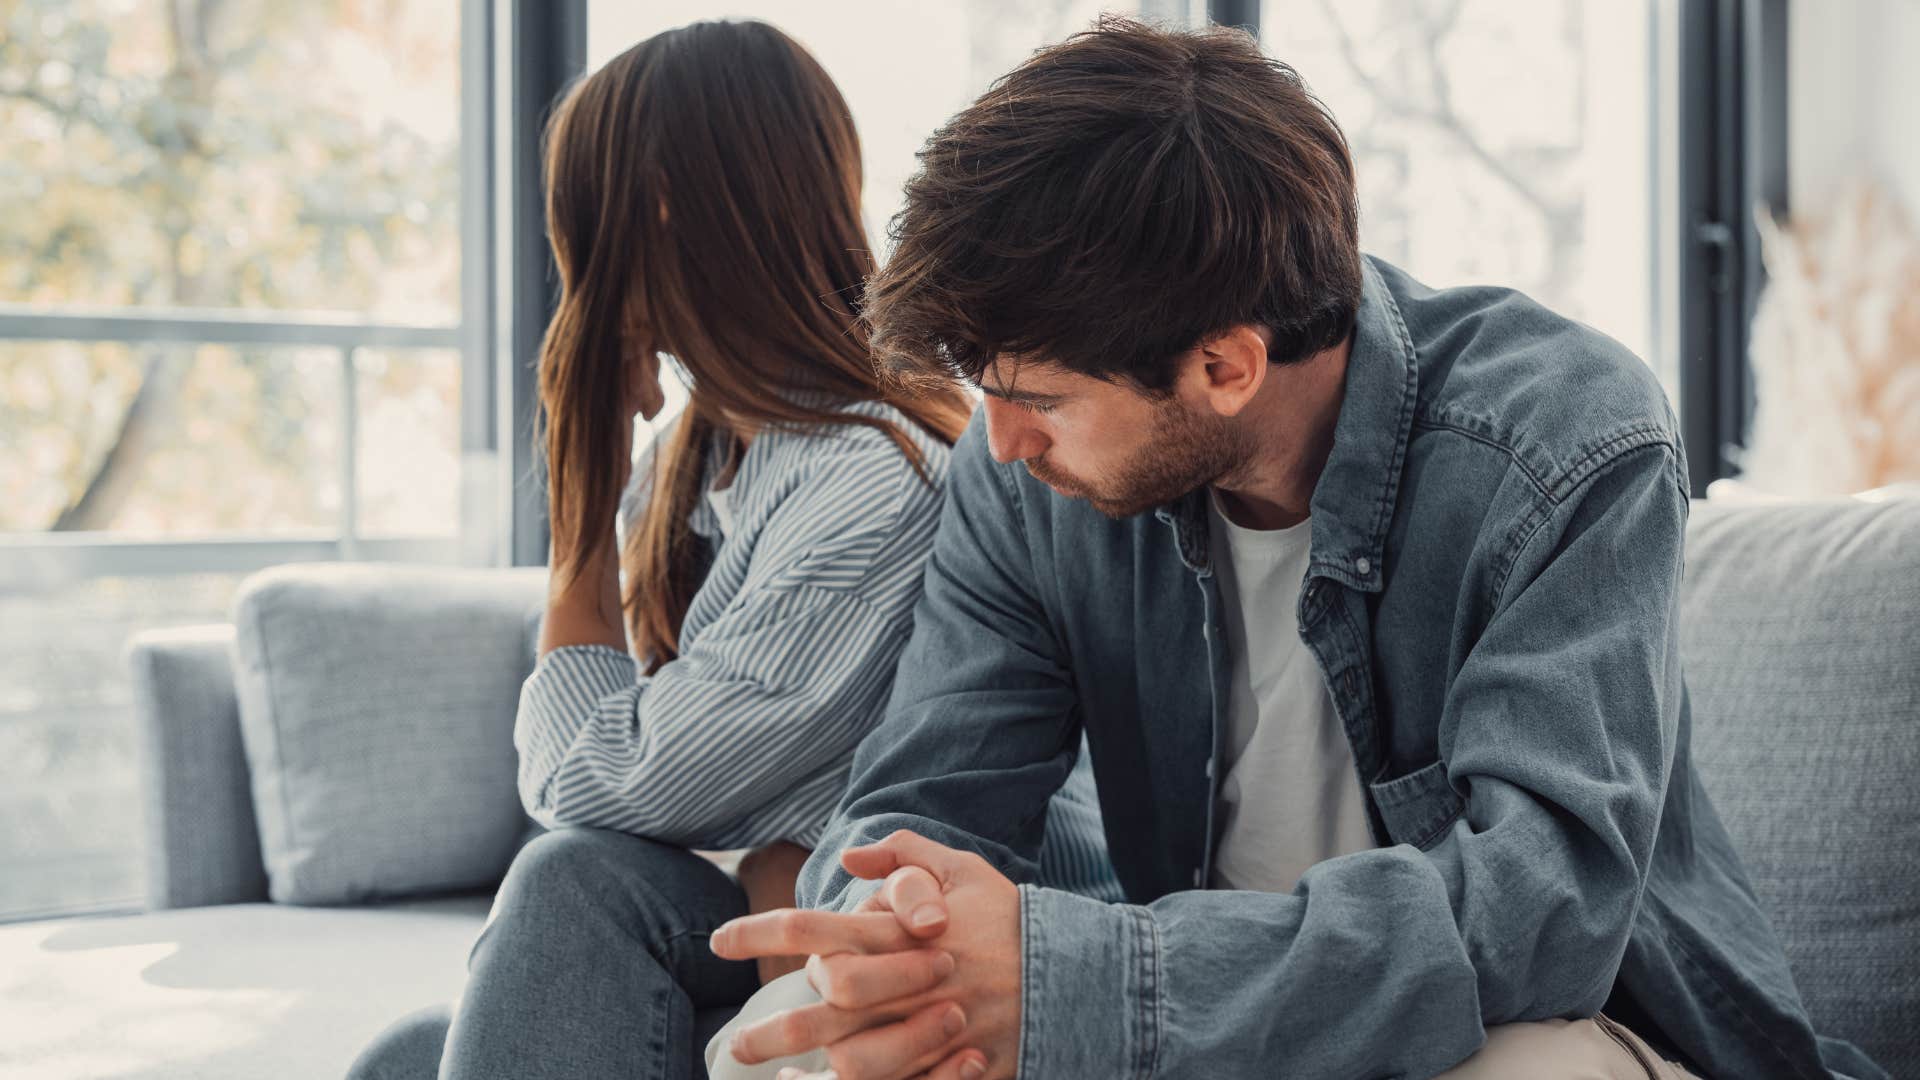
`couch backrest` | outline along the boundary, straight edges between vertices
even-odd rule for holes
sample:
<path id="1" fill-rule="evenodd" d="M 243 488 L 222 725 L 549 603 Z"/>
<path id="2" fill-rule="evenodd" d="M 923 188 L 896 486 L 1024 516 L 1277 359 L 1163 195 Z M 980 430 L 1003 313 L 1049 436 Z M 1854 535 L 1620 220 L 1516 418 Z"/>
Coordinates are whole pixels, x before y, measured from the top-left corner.
<path id="1" fill-rule="evenodd" d="M 1783 942 L 1818 1032 L 1851 1039 L 1896 1075 L 1920 1076 L 1920 804 L 1914 789 L 1920 766 L 1920 500 L 1875 503 L 1836 501 L 1735 505 L 1695 503 L 1689 529 L 1682 615 L 1683 660 L 1692 701 L 1696 763 Z"/>
<path id="2" fill-rule="evenodd" d="M 282 899 L 325 903 L 417 891 L 423 881 L 493 883 L 529 827 L 514 789 L 511 731 L 519 683 L 532 668 L 545 569 L 471 570 L 416 566 L 314 564 L 279 566 L 250 577 L 234 600 L 238 624 L 141 632 L 128 643 L 146 808 L 147 905 L 164 908 Z M 430 858 L 391 850 L 400 843 L 425 844 Z M 250 740 L 240 698 L 250 696 L 254 714 Z M 274 857 L 280 858 L 281 888 L 269 890 Z"/>
<path id="3" fill-rule="evenodd" d="M 497 885 L 527 829 L 515 782 L 517 763 L 513 734 L 519 692 L 531 666 L 527 616 L 547 593 L 545 569 L 508 570 L 357 563 L 278 566 L 250 577 L 234 598 L 234 682 L 270 898 L 278 902 L 329 905 Z"/>

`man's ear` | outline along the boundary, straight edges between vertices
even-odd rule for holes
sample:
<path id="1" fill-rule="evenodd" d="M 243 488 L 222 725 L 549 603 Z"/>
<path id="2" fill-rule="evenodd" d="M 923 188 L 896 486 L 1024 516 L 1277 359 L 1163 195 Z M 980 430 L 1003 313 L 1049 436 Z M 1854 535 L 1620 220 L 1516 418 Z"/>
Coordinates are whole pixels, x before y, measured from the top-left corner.
<path id="1" fill-rule="evenodd" d="M 1231 328 L 1202 342 L 1190 355 L 1188 370 L 1185 374 L 1192 392 L 1197 393 L 1214 412 L 1222 416 L 1236 416 L 1254 397 L 1264 383 L 1269 368 L 1266 337 L 1261 329 L 1251 324 L 1243 324 Z"/>

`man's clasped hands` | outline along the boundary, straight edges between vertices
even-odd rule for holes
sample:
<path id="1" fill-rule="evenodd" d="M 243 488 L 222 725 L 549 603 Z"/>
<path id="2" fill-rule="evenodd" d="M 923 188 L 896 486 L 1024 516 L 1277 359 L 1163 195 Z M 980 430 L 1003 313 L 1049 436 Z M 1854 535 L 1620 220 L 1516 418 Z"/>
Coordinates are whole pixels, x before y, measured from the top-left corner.
<path id="1" fill-rule="evenodd" d="M 738 960 L 807 955 L 806 978 L 823 1001 L 775 1014 L 737 1031 L 730 1046 L 735 1059 L 748 1066 L 823 1048 L 837 1080 L 1010 1080 L 1015 1074 L 1021 1019 L 1021 933 L 1019 888 L 980 855 L 958 851 L 908 831 L 897 831 L 878 843 L 843 851 L 840 862 L 851 875 L 883 884 L 851 913 L 786 908 L 732 920 L 713 931 L 710 947 L 721 957 Z M 780 1071 L 778 1080 L 813 1080 L 813 1076 L 791 1068 Z"/>

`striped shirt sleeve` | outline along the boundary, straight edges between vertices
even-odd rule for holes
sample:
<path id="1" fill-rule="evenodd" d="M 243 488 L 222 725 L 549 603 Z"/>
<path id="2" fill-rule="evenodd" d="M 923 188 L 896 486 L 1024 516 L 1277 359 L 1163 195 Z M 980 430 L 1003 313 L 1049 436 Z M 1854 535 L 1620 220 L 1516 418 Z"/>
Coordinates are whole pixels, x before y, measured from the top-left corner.
<path id="1" fill-rule="evenodd" d="M 520 793 L 528 814 L 546 826 L 575 825 L 610 828 L 694 848 L 738 848 L 782 840 L 813 846 L 844 789 L 854 748 L 880 719 L 908 630 L 941 500 L 890 444 L 868 448 L 796 443 L 765 445 L 763 451 L 810 456 L 804 483 L 782 495 L 744 535 L 752 538 L 713 568 L 690 609 L 678 656 L 647 677 L 623 650 L 604 646 L 568 646 L 549 651 L 523 685 L 515 729 Z"/>
<path id="2" fill-rule="evenodd" d="M 854 592 L 802 587 L 753 593 L 708 626 L 689 650 L 647 678 L 628 654 L 603 645 L 567 646 L 550 651 L 523 686 L 515 737 L 522 799 L 531 817 L 545 826 L 580 825 L 611 828 L 691 847 L 722 849 L 754 846 L 782 839 L 812 847 L 846 783 L 848 760 L 882 707 L 906 629 Z"/>

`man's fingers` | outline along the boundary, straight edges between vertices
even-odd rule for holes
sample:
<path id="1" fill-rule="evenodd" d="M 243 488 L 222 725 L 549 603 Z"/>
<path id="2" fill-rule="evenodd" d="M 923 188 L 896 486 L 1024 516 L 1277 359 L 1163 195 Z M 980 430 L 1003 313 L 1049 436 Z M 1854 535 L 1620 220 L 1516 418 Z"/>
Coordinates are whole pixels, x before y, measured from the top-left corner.
<path id="1" fill-rule="evenodd" d="M 876 880 L 887 876 L 900 867 L 909 865 L 918 866 L 928 871 L 938 880 L 946 882 L 954 872 L 964 869 L 975 856 L 952 849 L 907 830 L 897 830 L 874 844 L 847 849 L 841 853 L 842 866 L 856 877 Z"/>
<path id="2" fill-rule="evenodd" d="M 919 1075 L 951 1053 L 966 1027 L 965 1012 L 952 1002 L 937 1002 L 920 1010 L 903 1021 L 870 1028 L 828 1047 L 828 1059 L 838 1080 L 905 1080 Z"/>
<path id="3" fill-rule="evenodd" d="M 926 1074 L 923 1080 L 978 1080 L 987 1074 L 987 1064 L 985 1054 L 978 1049 L 969 1047 L 951 1054 Z"/>
<path id="4" fill-rule="evenodd" d="M 816 1004 L 784 1011 L 735 1031 L 728 1045 L 728 1052 L 742 1065 L 754 1065 L 824 1047 L 874 1022 L 874 1018 L 842 1011 L 825 1004 Z"/>
<path id="5" fill-rule="evenodd" d="M 731 1037 L 728 1050 L 742 1065 L 753 1065 L 826 1047 L 875 1026 L 896 1024 L 931 1005 L 924 999 L 892 1003 L 856 1011 L 843 1010 L 825 1002 L 785 1010 L 741 1028 Z"/>
<path id="6" fill-rule="evenodd" d="M 918 866 L 903 866 L 889 874 L 881 891 L 886 907 L 893 911 L 909 933 L 922 938 L 938 936 L 947 929 L 948 911 L 942 884 L 927 870 Z"/>
<path id="7" fill-rule="evenodd" d="M 987 1072 L 986 1054 L 976 1048 L 952 1049 L 965 1031 L 965 1013 L 950 1002 L 939 1002 L 922 1009 L 906 1020 L 871 1029 L 836 1046 L 829 1054 L 830 1070 L 811 1074 L 797 1067 L 783 1067 L 775 1080 L 980 1080 Z"/>
<path id="8" fill-rule="evenodd" d="M 876 955 L 842 954 L 831 956 L 814 955 L 807 960 L 808 981 L 827 1003 L 844 1010 L 861 1010 L 927 992 L 946 979 L 954 970 L 955 962 L 951 954 L 939 950 L 920 949 L 911 951 Z"/>
<path id="9" fill-rule="evenodd" d="M 713 931 L 709 943 L 712 951 L 723 958 L 741 960 L 770 956 L 786 956 L 848 952 L 869 953 L 895 952 L 919 947 L 919 942 L 906 932 L 892 912 L 878 912 L 846 914 L 802 909 L 782 909 L 732 920 Z"/>

